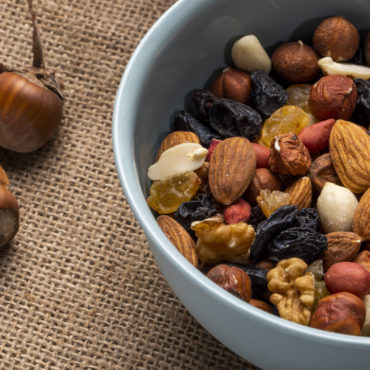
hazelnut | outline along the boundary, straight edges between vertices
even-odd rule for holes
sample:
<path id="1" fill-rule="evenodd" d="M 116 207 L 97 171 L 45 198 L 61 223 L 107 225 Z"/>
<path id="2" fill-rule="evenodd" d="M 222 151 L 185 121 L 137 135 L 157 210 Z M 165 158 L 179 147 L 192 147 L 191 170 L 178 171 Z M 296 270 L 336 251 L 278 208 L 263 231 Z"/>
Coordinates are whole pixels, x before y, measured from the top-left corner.
<path id="1" fill-rule="evenodd" d="M 256 199 L 262 189 L 277 190 L 281 190 L 282 186 L 281 179 L 280 181 L 279 177 L 266 168 L 257 168 L 253 179 L 251 183 L 247 189 L 245 193 L 245 199 L 252 205 L 256 205 Z"/>
<path id="2" fill-rule="evenodd" d="M 319 329 L 343 334 L 356 335 L 361 335 L 361 328 L 365 321 L 366 309 L 363 300 L 353 294 L 345 292 L 332 294 L 320 300 L 317 308 L 311 318 L 310 323 L 311 327 Z"/>
<path id="3" fill-rule="evenodd" d="M 284 175 L 290 175 L 295 176 L 308 174 L 311 164 L 311 159 L 308 150 L 296 134 L 290 132 L 285 134 L 281 134 L 274 137 L 271 146 L 271 153 L 269 159 L 269 166 L 272 171 Z"/>
<path id="4" fill-rule="evenodd" d="M 357 97 L 357 93 L 356 86 L 352 79 L 348 77 L 339 75 L 329 75 L 323 77 L 312 86 L 309 101 L 309 106 L 313 115 L 320 120 L 325 120 L 331 118 L 348 120 L 356 107 Z"/>
<path id="5" fill-rule="evenodd" d="M 312 48 L 301 41 L 289 42 L 282 45 L 275 50 L 272 56 L 272 66 L 279 75 L 286 80 L 292 83 L 302 83 L 307 82 L 315 78 L 319 72 L 319 68 L 317 63 L 319 58 L 316 52 Z"/>
<path id="6" fill-rule="evenodd" d="M 330 57 L 336 61 L 343 61 L 351 59 L 355 54 L 359 46 L 359 41 L 360 39 L 358 31 L 354 25 L 342 16 L 336 16 L 327 19 L 320 23 L 314 32 L 313 39 L 313 45 L 315 50 L 324 57 Z"/>
<path id="7" fill-rule="evenodd" d="M 227 68 L 221 72 L 214 81 L 211 88 L 211 92 L 216 96 L 220 98 L 226 98 L 230 99 L 246 104 L 250 101 L 251 87 L 251 83 L 250 74 L 247 72 L 245 72 L 231 67 Z"/>
<path id="8" fill-rule="evenodd" d="M 224 264 L 220 264 L 210 269 L 206 276 L 218 285 L 232 294 L 246 301 L 250 301 L 252 295 L 251 280 L 246 272 L 236 266 L 232 266 Z"/>
<path id="9" fill-rule="evenodd" d="M 321 192 L 321 191 L 327 181 L 338 185 L 342 185 L 338 177 L 332 164 L 330 153 L 325 153 L 314 160 L 310 168 L 310 178 L 313 185 L 316 190 Z"/>
<path id="10" fill-rule="evenodd" d="M 370 33 L 368 33 L 365 40 L 364 50 L 365 60 L 367 66 L 370 67 Z"/>

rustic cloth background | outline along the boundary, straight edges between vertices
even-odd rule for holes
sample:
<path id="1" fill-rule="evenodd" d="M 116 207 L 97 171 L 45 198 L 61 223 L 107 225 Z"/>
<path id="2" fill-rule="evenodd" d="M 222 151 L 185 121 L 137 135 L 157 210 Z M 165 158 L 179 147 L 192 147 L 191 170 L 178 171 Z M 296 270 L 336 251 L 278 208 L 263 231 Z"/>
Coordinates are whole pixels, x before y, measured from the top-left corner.
<path id="1" fill-rule="evenodd" d="M 143 233 L 125 201 L 115 169 L 111 140 L 111 122 L 115 94 L 128 59 L 143 36 L 153 23 L 176 0 L 33 0 L 42 37 L 47 65 L 64 83 L 65 117 L 55 138 L 39 151 L 22 155 L 0 149 L 0 160 L 10 179 L 10 188 L 19 201 L 21 214 L 20 230 L 10 245 L 0 251 L 0 368 L 96 368 L 255 369 L 223 346 L 206 332 L 188 313 L 169 288 L 155 263 Z M 0 30 L 1 61 L 17 68 L 31 65 L 31 23 L 25 0 L 0 0 L 1 25 Z"/>

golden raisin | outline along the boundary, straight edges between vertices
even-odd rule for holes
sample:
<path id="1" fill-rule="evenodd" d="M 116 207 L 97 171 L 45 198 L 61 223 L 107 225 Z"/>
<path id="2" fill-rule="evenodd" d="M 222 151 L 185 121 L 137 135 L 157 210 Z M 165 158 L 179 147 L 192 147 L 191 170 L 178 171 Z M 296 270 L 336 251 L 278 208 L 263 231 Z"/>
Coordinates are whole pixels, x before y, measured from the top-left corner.
<path id="1" fill-rule="evenodd" d="M 260 195 L 256 197 L 257 202 L 265 216 L 268 217 L 276 210 L 280 207 L 284 205 L 289 205 L 290 199 L 290 194 L 275 190 L 273 191 L 268 189 L 264 189 L 260 191 Z"/>
<path id="2" fill-rule="evenodd" d="M 195 172 L 190 171 L 161 180 L 153 182 L 150 188 L 150 195 L 147 199 L 148 205 L 154 210 L 160 214 L 167 214 L 175 212 L 183 202 L 187 202 L 193 198 L 197 192 L 201 183 L 201 180 Z"/>
<path id="3" fill-rule="evenodd" d="M 276 135 L 285 133 L 290 132 L 297 134 L 305 127 L 310 123 L 310 118 L 308 114 L 301 108 L 297 106 L 291 105 L 285 105 L 274 112 L 265 122 L 263 126 L 261 136 L 258 143 L 267 147 L 270 148 L 273 139 Z"/>

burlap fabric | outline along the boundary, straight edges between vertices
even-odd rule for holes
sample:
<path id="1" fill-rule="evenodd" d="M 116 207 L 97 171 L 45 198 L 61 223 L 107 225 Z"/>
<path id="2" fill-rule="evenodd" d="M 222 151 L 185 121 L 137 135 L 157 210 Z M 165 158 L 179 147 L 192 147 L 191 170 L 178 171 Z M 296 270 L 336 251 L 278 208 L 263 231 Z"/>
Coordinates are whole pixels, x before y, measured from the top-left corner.
<path id="1" fill-rule="evenodd" d="M 117 368 L 147 369 L 152 368 L 187 369 L 250 369 L 254 368 L 224 347 L 206 332 L 188 313 L 169 288 L 155 263 L 143 233 L 134 218 L 123 196 L 115 169 L 111 141 L 111 122 L 115 94 L 127 61 L 142 37 L 153 23 L 176 0 L 35 0 L 34 5 L 42 37 L 47 65 L 64 83 L 65 117 L 55 138 L 38 152 L 22 155 L 0 150 L 1 162 L 11 181 L 10 188 L 19 201 L 21 214 L 20 230 L 9 246 L 1 250 L 0 315 L 0 367 L 6 369 L 48 368 L 55 369 L 90 368 L 112 369 Z M 1 61 L 16 67 L 31 65 L 31 23 L 25 0 L 0 0 L 1 25 L 0 30 Z"/>

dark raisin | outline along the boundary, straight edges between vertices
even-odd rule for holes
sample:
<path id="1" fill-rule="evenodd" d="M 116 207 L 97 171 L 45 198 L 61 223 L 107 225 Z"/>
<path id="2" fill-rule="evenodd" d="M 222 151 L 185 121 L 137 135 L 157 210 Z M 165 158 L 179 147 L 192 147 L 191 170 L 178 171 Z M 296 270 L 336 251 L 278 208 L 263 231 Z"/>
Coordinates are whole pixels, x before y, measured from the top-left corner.
<path id="1" fill-rule="evenodd" d="M 279 260 L 295 257 L 303 259 L 308 265 L 317 259 L 321 258 L 328 245 L 326 236 L 306 227 L 292 227 L 280 232 L 269 245 L 269 252 Z"/>
<path id="2" fill-rule="evenodd" d="M 370 120 L 370 81 L 361 79 L 353 79 L 356 85 L 357 93 L 357 102 L 356 107 L 351 119 L 355 122 L 367 128 L 369 124 Z"/>
<path id="3" fill-rule="evenodd" d="M 256 235 L 254 241 L 251 246 L 249 259 L 251 263 L 255 263 L 262 259 L 266 255 L 268 254 L 268 247 L 272 239 L 279 233 L 283 230 L 290 227 L 294 225 L 296 221 L 297 207 L 295 206 L 287 205 L 279 208 L 274 212 L 264 221 L 259 224 L 256 231 Z"/>
<path id="4" fill-rule="evenodd" d="M 182 203 L 179 208 L 174 214 L 174 218 L 195 238 L 195 234 L 193 230 L 191 230 L 191 223 L 194 221 L 199 221 L 214 216 L 217 212 L 213 204 L 211 196 L 207 194 L 199 194 L 195 199 L 187 202 Z"/>
<path id="5" fill-rule="evenodd" d="M 267 270 L 263 268 L 255 266 L 251 264 L 230 264 L 238 267 L 247 273 L 251 280 L 252 284 L 252 297 L 256 299 L 260 299 L 269 303 L 268 299 L 270 294 L 267 288 L 268 281 L 267 280 Z"/>
<path id="6" fill-rule="evenodd" d="M 209 147 L 210 142 L 213 138 L 220 139 L 220 137 L 208 127 L 202 124 L 194 118 L 191 114 L 186 111 L 180 111 L 176 116 L 173 123 L 173 130 L 191 131 L 195 132 L 198 136 L 201 144 L 205 147 Z"/>
<path id="7" fill-rule="evenodd" d="M 302 227 L 309 228 L 316 231 L 320 228 L 321 224 L 319 216 L 317 211 L 313 208 L 302 208 L 302 209 L 298 211 L 296 216 L 297 220 L 296 224 L 298 227 Z"/>
<path id="8" fill-rule="evenodd" d="M 255 231 L 256 230 L 258 226 L 262 221 L 266 220 L 266 216 L 263 213 L 261 209 L 258 204 L 251 208 L 251 214 L 249 219 L 248 220 L 248 224 L 254 227 Z"/>
<path id="9" fill-rule="evenodd" d="M 205 124 L 209 124 L 209 111 L 217 99 L 210 91 L 198 89 L 192 92 L 191 99 L 192 107 L 191 111 L 194 112 L 194 116 L 201 122 Z"/>
<path id="10" fill-rule="evenodd" d="M 209 111 L 209 124 L 221 137 L 226 138 L 236 136 L 244 137 L 254 142 L 260 135 L 263 123 L 261 115 L 249 106 L 226 98 L 216 99 Z"/>
<path id="11" fill-rule="evenodd" d="M 285 89 L 266 73 L 262 71 L 251 72 L 252 89 L 251 90 L 251 104 L 264 118 L 268 118 L 271 114 L 279 108 L 286 104 L 288 98 L 288 94 Z"/>

